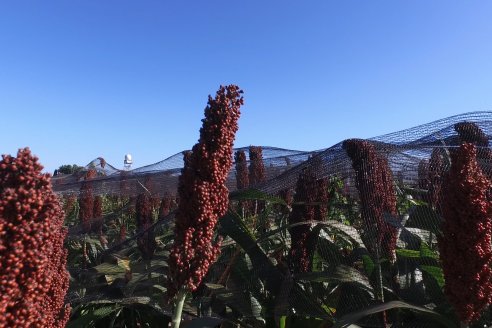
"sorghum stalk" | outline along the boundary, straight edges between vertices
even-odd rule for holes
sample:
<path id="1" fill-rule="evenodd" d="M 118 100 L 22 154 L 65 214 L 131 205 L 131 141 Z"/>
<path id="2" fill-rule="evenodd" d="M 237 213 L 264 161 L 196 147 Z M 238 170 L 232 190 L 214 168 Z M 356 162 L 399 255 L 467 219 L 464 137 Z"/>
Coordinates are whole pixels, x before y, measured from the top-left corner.
<path id="1" fill-rule="evenodd" d="M 398 229 L 386 222 L 384 218 L 385 215 L 397 216 L 396 197 L 392 173 L 386 158 L 379 155 L 373 145 L 367 141 L 359 139 L 350 139 L 343 142 L 343 147 L 352 161 L 352 165 L 356 174 L 355 183 L 358 188 L 365 234 L 369 236 L 369 245 L 368 249 L 377 260 L 378 276 L 378 296 L 381 301 L 384 301 L 383 287 L 382 282 L 382 274 L 380 266 L 380 261 L 381 257 L 385 257 L 389 259 L 390 263 L 395 263 L 396 259 L 395 249 L 398 236 Z M 383 325 L 387 327 L 387 316 L 385 310 L 382 314 Z M 393 281 L 396 290 L 398 287 L 396 272 L 393 272 Z"/>
<path id="2" fill-rule="evenodd" d="M 209 97 L 198 143 L 193 146 L 192 151 L 184 154 L 184 166 L 178 185 L 179 203 L 175 219 L 174 241 L 169 258 L 169 276 L 168 293 L 170 297 L 176 296 L 176 309 L 173 320 L 173 327 L 179 327 L 180 319 L 180 309 L 187 293 L 196 290 L 208 270 L 210 265 L 215 262 L 220 252 L 220 242 L 214 242 L 215 227 L 218 219 L 226 213 L 228 205 L 228 190 L 225 184 L 229 171 L 232 167 L 233 143 L 238 127 L 237 123 L 240 115 L 239 107 L 243 104 L 242 92 L 237 86 L 231 85 L 226 87 L 221 86 L 217 92 L 215 98 Z"/>
<path id="3" fill-rule="evenodd" d="M 29 148 L 18 150 L 17 157 L 3 155 L 0 164 L 0 327 L 18 328 L 23 327 L 46 327 L 53 328 L 64 327 L 70 316 L 70 307 L 63 302 L 68 289 L 69 275 L 66 269 L 67 253 L 63 246 L 66 231 L 63 227 L 64 214 L 56 196 L 52 189 L 50 175 L 41 173 L 43 167 L 38 163 L 38 159 L 32 155 Z"/>
<path id="4" fill-rule="evenodd" d="M 492 256 L 491 241 L 492 219 L 492 206 L 486 196 L 491 184 L 482 171 L 476 160 L 477 149 L 474 144 L 464 143 L 459 149 L 451 153 L 452 161 L 450 170 L 446 175 L 443 183 L 442 212 L 443 217 L 442 230 L 442 236 L 438 236 L 438 244 L 445 280 L 444 292 L 449 302 L 453 306 L 461 321 L 465 325 L 479 318 L 483 309 L 492 301 L 492 277 L 491 260 Z"/>

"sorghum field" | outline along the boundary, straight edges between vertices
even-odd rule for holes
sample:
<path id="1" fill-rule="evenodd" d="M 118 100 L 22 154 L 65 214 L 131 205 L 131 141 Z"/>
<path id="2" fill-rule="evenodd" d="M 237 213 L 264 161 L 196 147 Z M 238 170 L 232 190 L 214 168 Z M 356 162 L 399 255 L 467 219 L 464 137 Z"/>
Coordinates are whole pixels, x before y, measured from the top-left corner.
<path id="1" fill-rule="evenodd" d="M 4 155 L 0 165 L 0 327 L 404 327 L 482 327 L 492 325 L 491 239 L 492 225 L 492 150 L 488 147 L 492 128 L 492 112 L 469 113 L 368 140 L 350 139 L 320 151 L 306 152 L 256 146 L 233 149 L 243 97 L 237 85 L 221 87 L 214 97 L 209 97 L 198 141 L 190 150 L 150 166 L 127 171 L 117 170 L 100 157 L 78 172 L 49 177 L 28 149 L 20 150 L 16 156 Z"/>

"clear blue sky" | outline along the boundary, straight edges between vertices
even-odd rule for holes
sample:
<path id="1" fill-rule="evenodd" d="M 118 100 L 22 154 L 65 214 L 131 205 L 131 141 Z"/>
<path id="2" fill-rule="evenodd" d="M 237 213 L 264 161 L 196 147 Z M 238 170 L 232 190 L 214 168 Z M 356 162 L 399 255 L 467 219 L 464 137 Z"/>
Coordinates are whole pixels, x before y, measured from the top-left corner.
<path id="1" fill-rule="evenodd" d="M 184 149 L 189 149 L 196 141 L 208 94 L 214 94 L 220 84 L 236 83 L 245 90 L 245 100 L 235 146 L 266 145 L 294 149 L 310 150 L 328 147 L 348 137 L 370 137 L 395 131 L 455 114 L 479 110 L 492 110 L 492 1 L 430 1 L 426 0 L 350 1 L 276 1 L 254 0 L 232 1 L 152 1 L 104 0 L 22 1 L 0 2 L 0 153 L 15 153 L 19 147 L 29 146 L 49 171 L 63 164 L 85 164 L 99 155 L 120 168 L 125 153 L 133 153 L 136 166 L 151 164 Z"/>

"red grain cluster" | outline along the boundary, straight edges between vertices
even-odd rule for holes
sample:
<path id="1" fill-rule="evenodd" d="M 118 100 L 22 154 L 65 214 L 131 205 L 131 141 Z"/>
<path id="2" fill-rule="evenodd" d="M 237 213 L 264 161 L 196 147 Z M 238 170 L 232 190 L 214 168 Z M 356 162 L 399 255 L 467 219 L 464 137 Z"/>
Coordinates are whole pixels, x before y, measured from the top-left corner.
<path id="1" fill-rule="evenodd" d="M 253 186 L 266 180 L 265 169 L 263 159 L 262 147 L 258 146 L 249 146 L 249 157 L 250 161 L 249 172 L 249 185 Z"/>
<path id="2" fill-rule="evenodd" d="M 64 196 L 63 209 L 64 213 L 68 214 L 67 215 L 73 211 L 75 207 L 75 204 L 77 200 L 77 198 L 75 194 L 71 194 L 67 196 Z"/>
<path id="3" fill-rule="evenodd" d="M 102 215 L 103 217 L 103 200 L 102 196 L 99 195 L 94 197 L 94 204 L 93 215 L 92 230 L 96 230 L 100 232 L 102 228 L 103 220 Z"/>
<path id="4" fill-rule="evenodd" d="M 86 175 L 80 189 L 79 200 L 79 217 L 83 226 L 85 232 L 89 232 L 91 228 L 91 222 L 94 217 L 94 201 L 92 181 L 97 175 L 97 173 L 94 169 L 90 169 L 86 174 Z"/>
<path id="5" fill-rule="evenodd" d="M 150 180 L 148 177 L 145 183 L 146 191 L 137 196 L 135 208 L 137 232 L 143 234 L 137 238 L 137 244 L 143 259 L 150 260 L 153 256 L 157 245 L 154 234 L 153 228 L 149 229 L 154 224 L 153 215 L 153 200 L 148 191 L 150 186 Z"/>
<path id="6" fill-rule="evenodd" d="M 229 193 L 225 183 L 233 163 L 233 144 L 240 114 L 240 107 L 243 103 L 242 92 L 236 85 L 230 85 L 226 87 L 221 86 L 217 92 L 215 98 L 209 97 L 198 143 L 184 157 L 184 167 L 178 183 L 179 205 L 176 213 L 174 241 L 169 259 L 170 280 L 168 291 L 170 297 L 174 296 L 177 291 L 182 288 L 189 291 L 194 291 L 199 286 L 209 267 L 217 258 L 220 252 L 220 242 L 214 242 L 213 237 L 218 219 L 226 213 L 228 206 L 228 197 Z"/>
<path id="7" fill-rule="evenodd" d="M 246 155 L 244 151 L 238 150 L 235 154 L 236 181 L 237 189 L 240 190 L 247 189 L 249 186 L 249 178 L 247 161 L 246 159 Z"/>
<path id="8" fill-rule="evenodd" d="M 424 159 L 419 162 L 418 169 L 418 185 L 419 189 L 426 190 L 428 190 L 429 186 L 429 161 Z"/>
<path id="9" fill-rule="evenodd" d="M 479 318 L 481 311 L 492 301 L 492 275 L 491 262 L 492 252 L 491 248 L 492 210 L 491 204 L 487 199 L 487 191 L 490 187 L 490 183 L 479 167 L 476 158 L 476 148 L 473 144 L 465 143 L 457 151 L 452 153 L 452 164 L 449 172 L 446 176 L 443 185 L 442 212 L 443 216 L 442 235 L 438 239 L 438 243 L 445 280 L 444 292 L 448 299 L 463 322 L 469 322 Z"/>
<path id="10" fill-rule="evenodd" d="M 326 219 L 328 208 L 328 202 L 329 198 L 328 189 L 328 180 L 325 178 L 318 180 L 312 168 L 306 168 L 300 173 L 296 186 L 293 208 L 289 218 L 289 224 L 293 224 L 314 221 L 322 221 Z M 305 224 L 289 228 L 289 232 L 291 236 L 291 248 L 289 254 L 291 267 L 294 272 L 308 272 L 310 267 L 311 255 L 314 247 L 310 233 L 311 228 L 309 224 Z"/>
<path id="11" fill-rule="evenodd" d="M 484 174 L 490 179 L 492 179 L 492 170 L 490 166 L 492 162 L 492 151 L 489 147 L 489 142 L 488 137 L 478 125 L 474 123 L 470 122 L 463 122 L 457 123 L 454 127 L 458 134 L 460 139 L 461 143 L 472 143 L 477 146 L 477 158 Z"/>
<path id="12" fill-rule="evenodd" d="M 368 246 L 368 250 L 374 254 L 379 247 L 380 251 L 380 255 L 389 259 L 393 262 L 396 258 L 395 250 L 397 238 L 397 229 L 385 221 L 385 215 L 397 216 L 396 198 L 392 173 L 386 158 L 378 154 L 374 146 L 367 141 L 359 139 L 350 139 L 343 142 L 343 147 L 352 161 L 352 165 L 355 172 L 355 184 L 359 194 L 364 233 L 368 236 L 374 236 Z"/>
<path id="13" fill-rule="evenodd" d="M 62 247 L 67 232 L 63 227 L 64 214 L 56 196 L 52 190 L 50 175 L 41 173 L 42 167 L 28 149 L 20 149 L 16 157 L 4 154 L 0 163 L 0 327 L 10 328 L 25 327 L 64 327 L 70 315 L 70 308 L 64 304 L 64 298 L 68 288 L 69 277 L 66 267 L 67 251 Z"/>
<path id="14" fill-rule="evenodd" d="M 432 152 L 428 167 L 428 193 L 427 198 L 430 205 L 432 206 L 440 213 L 441 209 L 441 205 L 442 185 L 443 178 L 447 169 L 447 154 L 445 149 L 441 148 L 435 148 Z"/>
<path id="15" fill-rule="evenodd" d="M 454 125 L 454 130 L 458 133 L 461 143 L 472 143 L 476 145 L 482 147 L 488 147 L 488 138 L 487 136 L 478 125 L 472 122 L 461 122 Z"/>
<path id="16" fill-rule="evenodd" d="M 159 219 L 160 220 L 166 217 L 174 207 L 174 201 L 172 197 L 168 195 L 165 195 L 162 199 L 160 204 L 158 217 Z"/>

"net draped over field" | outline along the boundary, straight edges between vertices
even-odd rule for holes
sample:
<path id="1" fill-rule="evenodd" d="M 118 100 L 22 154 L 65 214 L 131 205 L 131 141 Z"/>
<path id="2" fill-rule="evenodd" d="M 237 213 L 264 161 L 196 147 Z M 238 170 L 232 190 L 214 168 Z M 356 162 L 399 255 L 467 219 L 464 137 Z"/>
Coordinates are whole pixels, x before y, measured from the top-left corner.
<path id="1" fill-rule="evenodd" d="M 397 232 L 395 260 L 383 255 L 381 248 L 370 244 L 379 226 L 371 227 L 364 226 L 361 210 L 363 200 L 358 191 L 359 176 L 343 142 L 321 150 L 301 151 L 261 146 L 265 178 L 243 190 L 237 190 L 236 167 L 231 170 L 227 183 L 231 196 L 230 206 L 235 208 L 237 215 L 227 215 L 220 223 L 219 233 L 225 236 L 221 255 L 206 277 L 206 283 L 196 292 L 185 310 L 191 317 L 201 315 L 231 319 L 243 318 L 251 326 L 261 326 L 261 317 L 270 316 L 277 318 L 291 314 L 325 319 L 331 317 L 343 318 L 347 315 L 384 302 L 403 300 L 412 305 L 434 309 L 443 283 L 438 259 L 435 213 L 440 213 L 439 204 L 434 204 L 434 213 L 423 209 L 425 203 L 431 203 L 431 190 L 428 171 L 432 169 L 432 154 L 439 154 L 444 167 L 449 167 L 449 156 L 463 141 L 458 132 L 459 123 L 467 122 L 480 129 L 488 141 L 492 135 L 492 112 L 476 112 L 451 117 L 366 140 L 380 157 L 387 160 L 393 181 L 398 214 L 384 212 L 384 222 Z M 118 169 L 100 158 L 93 160 L 80 172 L 70 175 L 57 175 L 52 178 L 54 190 L 63 197 L 65 206 L 70 198 L 77 199 L 85 192 L 89 181 L 93 197 L 102 196 L 104 204 L 100 219 L 88 229 L 78 219 L 79 207 L 70 208 L 73 218 L 69 225 L 68 243 L 77 244 L 85 258 L 69 269 L 73 277 L 89 280 L 101 278 L 100 287 L 96 284 L 82 293 L 73 289 L 68 297 L 75 304 L 114 299 L 131 303 L 135 298 L 148 296 L 147 289 L 157 281 L 165 288 L 166 260 L 171 239 L 175 206 L 169 205 L 169 212 L 159 213 L 165 198 L 177 202 L 178 178 L 183 167 L 183 153 L 179 153 L 157 163 L 127 171 Z M 305 271 L 287 263 L 294 258 L 291 242 L 297 226 L 289 221 L 298 206 L 326 207 L 321 220 L 301 222 L 297 225 L 307 227 L 306 234 L 318 234 L 309 247 L 309 269 Z M 330 192 L 327 205 L 295 193 L 298 181 L 303 174 L 314 177 L 314 181 L 326 181 Z M 135 228 L 135 201 L 140 194 L 148 194 L 154 201 L 154 221 L 144 229 Z M 143 268 L 132 251 L 149 230 L 158 242 L 150 266 Z M 386 269 L 387 263 L 377 264 L 383 256 L 395 265 L 380 283 L 374 277 L 375 271 Z M 477 161 L 487 177 L 492 175 L 492 157 L 482 156 Z M 148 302 L 159 311 L 170 314 L 170 306 L 155 301 L 150 297 Z M 366 320 L 366 325 L 382 326 L 384 320 L 377 316 Z M 244 153 L 249 167 L 249 147 L 234 149 Z M 434 326 L 411 317 L 417 327 Z M 96 171 L 94 178 L 86 179 L 88 170 Z M 317 283 L 325 288 L 323 292 L 314 290 Z M 422 256 L 424 247 L 429 248 L 430 255 Z M 292 193 L 293 201 L 285 197 L 286 192 Z M 389 233 L 378 241 L 387 242 Z M 118 278 L 123 287 L 114 286 Z M 134 283 L 131 292 L 125 288 Z M 488 146 L 479 145 L 479 150 Z"/>
<path id="2" fill-rule="evenodd" d="M 459 137 L 454 128 L 455 124 L 461 122 L 472 122 L 477 124 L 489 138 L 492 133 L 492 112 L 478 112 L 454 116 L 405 130 L 367 139 L 376 147 L 377 151 L 388 158 L 394 176 L 412 185 L 418 185 L 418 165 L 422 159 L 430 159 L 432 151 L 437 148 L 445 149 L 458 146 L 460 142 Z M 97 169 L 98 177 L 92 180 L 94 195 L 116 195 L 125 194 L 129 196 L 141 194 L 145 178 L 150 176 L 153 183 L 152 194 L 159 196 L 170 194 L 176 194 L 178 178 L 183 166 L 183 154 L 179 153 L 157 163 L 127 171 L 118 169 L 111 165 L 99 159 L 95 159 L 85 166 L 85 170 L 75 174 L 56 176 L 52 179 L 55 191 L 60 194 L 78 194 L 84 178 L 84 173 L 91 168 Z M 266 181 L 252 187 L 273 195 L 286 188 L 294 188 L 300 172 L 311 165 L 313 161 L 312 157 L 317 157 L 317 177 L 337 176 L 350 182 L 354 175 L 351 162 L 342 148 L 342 141 L 326 149 L 311 151 L 303 151 L 282 149 L 273 147 L 263 147 L 263 160 L 267 175 Z M 231 192 L 236 191 L 236 170 L 232 168 L 227 185 Z M 247 147 L 234 149 L 246 151 L 247 156 Z"/>

